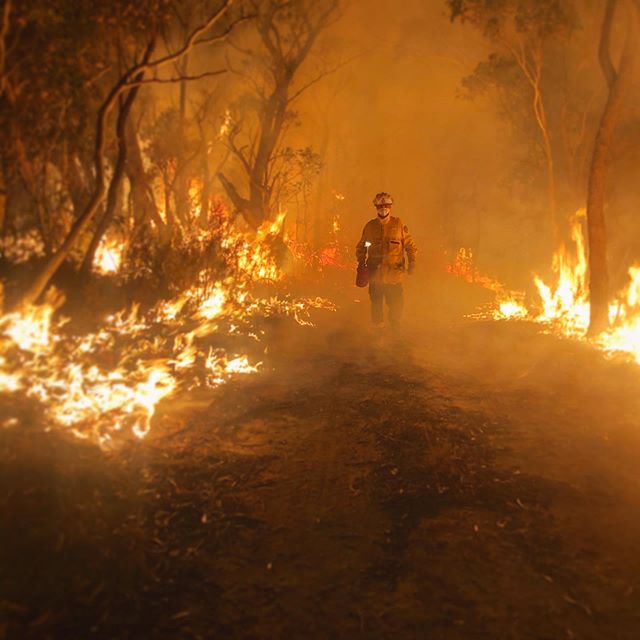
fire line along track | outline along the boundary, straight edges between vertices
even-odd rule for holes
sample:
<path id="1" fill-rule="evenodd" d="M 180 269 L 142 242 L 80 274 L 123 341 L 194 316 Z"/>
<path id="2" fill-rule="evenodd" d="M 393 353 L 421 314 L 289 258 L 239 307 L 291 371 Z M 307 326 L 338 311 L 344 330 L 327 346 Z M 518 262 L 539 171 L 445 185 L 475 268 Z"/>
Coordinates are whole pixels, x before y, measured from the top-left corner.
<path id="1" fill-rule="evenodd" d="M 3 520 L 0 550 L 0 638 L 536 638 L 640 638 L 640 488 L 636 463 L 640 440 L 638 420 L 640 373 L 636 365 L 610 361 L 580 344 L 539 335 L 531 325 L 460 320 L 413 311 L 402 336 L 374 335 L 367 330 L 363 306 L 345 302 L 336 314 L 324 314 L 317 329 L 273 325 L 263 372 L 210 392 L 206 397 L 177 397 L 161 404 L 149 437 L 117 452 L 104 453 L 94 446 L 42 432 L 36 424 L 0 431 L 0 506 Z"/>

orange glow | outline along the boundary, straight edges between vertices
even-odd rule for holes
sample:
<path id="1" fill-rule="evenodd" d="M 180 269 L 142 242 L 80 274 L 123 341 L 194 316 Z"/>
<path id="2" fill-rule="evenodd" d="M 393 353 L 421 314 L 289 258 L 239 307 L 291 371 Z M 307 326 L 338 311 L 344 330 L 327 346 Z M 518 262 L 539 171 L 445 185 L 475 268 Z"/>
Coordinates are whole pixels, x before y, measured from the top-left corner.
<path id="1" fill-rule="evenodd" d="M 45 409 L 50 428 L 58 428 L 105 446 L 111 446 L 119 435 L 129 433 L 140 439 L 149 433 L 158 404 L 179 390 L 202 384 L 217 386 L 236 376 L 256 373 L 261 363 L 253 363 L 247 353 L 228 352 L 224 349 L 213 350 L 197 341 L 213 333 L 243 334 L 255 339 L 261 338 L 254 326 L 254 318 L 278 314 L 290 317 L 302 325 L 310 324 L 309 311 L 314 308 L 334 309 L 332 303 L 320 298 L 313 300 L 276 296 L 265 298 L 255 297 L 250 288 L 257 281 L 273 282 L 283 277 L 269 248 L 274 238 L 281 232 L 284 215 L 266 223 L 254 238 L 225 226 L 223 246 L 235 257 L 233 275 L 210 284 L 207 273 L 202 272 L 197 283 L 174 299 L 162 301 L 142 316 L 135 305 L 105 318 L 99 331 L 78 336 L 65 331 L 65 320 L 54 315 L 60 299 L 52 295 L 43 304 L 0 317 L 0 393 L 23 393 L 39 401 Z"/>
<path id="2" fill-rule="evenodd" d="M 118 239 L 114 237 L 109 237 L 105 236 L 101 241 L 95 253 L 93 265 L 95 271 L 101 274 L 105 275 L 118 273 L 120 269 L 124 252 L 124 248 L 122 242 Z"/>
<path id="3" fill-rule="evenodd" d="M 504 296 L 504 287 L 498 282 L 479 273 L 473 264 L 472 255 L 469 249 L 460 249 L 454 262 L 447 267 L 447 271 L 472 283 L 476 283 L 496 293 L 496 300 L 489 316 L 495 319 L 511 318 L 532 320 L 542 324 L 559 335 L 588 341 L 609 355 L 620 354 L 632 357 L 640 365 L 640 264 L 629 268 L 629 282 L 609 306 L 609 328 L 595 337 L 586 337 L 589 326 L 590 308 L 588 285 L 588 264 L 583 228 L 586 211 L 580 208 L 573 217 L 571 228 L 571 244 L 561 247 L 555 252 L 552 263 L 552 269 L 555 275 L 554 282 L 546 283 L 538 276 L 533 277 L 538 296 L 537 302 L 528 309 L 522 304 L 523 294 L 512 294 L 511 298 Z"/>
<path id="4" fill-rule="evenodd" d="M 453 262 L 447 265 L 446 271 L 465 280 L 470 283 L 479 285 L 495 293 L 497 299 L 487 313 L 480 313 L 481 317 L 487 315 L 491 318 L 504 320 L 513 319 L 522 319 L 527 317 L 529 313 L 523 303 L 524 293 L 509 290 L 501 282 L 483 274 L 475 266 L 473 260 L 473 252 L 467 248 L 460 248 Z"/>

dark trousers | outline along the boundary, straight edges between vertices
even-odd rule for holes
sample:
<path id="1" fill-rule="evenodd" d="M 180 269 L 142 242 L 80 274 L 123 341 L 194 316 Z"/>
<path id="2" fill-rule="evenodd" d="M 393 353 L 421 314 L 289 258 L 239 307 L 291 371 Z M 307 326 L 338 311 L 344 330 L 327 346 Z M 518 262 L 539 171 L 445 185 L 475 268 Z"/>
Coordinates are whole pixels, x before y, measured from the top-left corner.
<path id="1" fill-rule="evenodd" d="M 397 324 L 401 317 L 403 306 L 403 289 L 402 284 L 369 283 L 369 294 L 371 302 L 371 316 L 373 324 L 378 324 L 382 323 L 384 319 L 383 310 L 383 303 L 385 300 L 389 310 L 389 320 L 392 325 Z"/>

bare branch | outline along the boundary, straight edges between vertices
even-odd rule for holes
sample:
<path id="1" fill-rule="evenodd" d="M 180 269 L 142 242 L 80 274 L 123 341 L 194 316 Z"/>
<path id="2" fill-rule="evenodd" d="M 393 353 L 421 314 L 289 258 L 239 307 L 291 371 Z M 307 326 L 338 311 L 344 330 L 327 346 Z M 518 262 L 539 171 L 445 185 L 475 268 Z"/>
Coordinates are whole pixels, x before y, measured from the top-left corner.
<path id="1" fill-rule="evenodd" d="M 296 69 L 306 57 L 311 49 L 321 31 L 326 27 L 331 16 L 338 6 L 338 0 L 333 0 L 327 4 L 327 6 L 325 10 L 315 22 L 316 23 L 312 25 L 305 13 L 303 16 L 309 34 L 292 62 Z"/>
<path id="2" fill-rule="evenodd" d="M 265 11 L 260 12 L 257 22 L 257 27 L 263 41 L 269 52 L 275 61 L 280 61 L 284 60 L 284 56 L 282 52 L 278 47 L 271 37 L 272 26 L 275 13 L 277 13 L 278 7 L 271 5 L 269 12 L 265 13 Z"/>
<path id="3" fill-rule="evenodd" d="M 614 85 L 617 74 L 611 58 L 611 50 L 610 52 L 612 24 L 617 4 L 617 0 L 607 0 L 602 26 L 599 47 L 599 59 L 602 70 L 608 85 L 610 89 Z"/>
<path id="4" fill-rule="evenodd" d="M 246 15 L 236 19 L 225 31 L 220 34 L 204 38 L 205 37 L 201 38 L 194 43 L 194 46 L 199 46 L 205 44 L 210 44 L 219 42 L 228 38 L 232 31 L 240 24 L 248 21 L 254 18 L 254 15 Z"/>
<path id="5" fill-rule="evenodd" d="M 108 73 L 113 70 L 113 67 L 109 65 L 101 69 L 94 75 L 86 80 L 84 84 L 87 87 L 93 86 L 97 84 L 100 79 Z"/>
<path id="6" fill-rule="evenodd" d="M 126 82 L 141 71 L 145 71 L 163 66 L 181 58 L 197 45 L 202 44 L 207 44 L 225 39 L 234 27 L 242 18 L 230 25 L 222 34 L 208 38 L 200 38 L 205 34 L 225 15 L 234 0 L 226 0 L 219 10 L 210 16 L 206 22 L 192 31 L 181 48 L 175 52 L 164 56 L 154 61 L 147 62 L 143 62 L 133 67 L 126 75 Z"/>
<path id="7" fill-rule="evenodd" d="M 250 204 L 249 200 L 241 196 L 233 183 L 232 184 L 220 170 L 217 175 L 231 201 L 238 211 L 244 211 L 248 209 Z"/>
<path id="8" fill-rule="evenodd" d="M 227 73 L 229 69 L 223 69 L 214 71 L 204 72 L 200 74 L 191 76 L 189 75 L 172 78 L 163 79 L 161 78 L 151 78 L 128 82 L 126 86 L 129 87 L 139 86 L 145 84 L 158 84 L 175 83 L 183 81 L 196 81 L 205 78 L 218 76 Z"/>
<path id="9" fill-rule="evenodd" d="M 247 49 L 242 47 L 230 38 L 228 40 L 228 45 L 232 48 L 241 53 L 247 56 L 252 58 L 256 57 L 255 51 L 251 49 Z"/>
<path id="10" fill-rule="evenodd" d="M 349 64 L 356 59 L 365 54 L 361 53 L 353 56 L 348 59 L 338 63 L 332 67 L 324 71 L 305 84 L 294 93 L 290 97 L 288 101 L 290 103 L 300 96 L 305 91 L 325 77 L 334 73 Z"/>
<path id="11" fill-rule="evenodd" d="M 251 83 L 255 91 L 260 97 L 264 99 L 265 95 L 264 90 L 257 82 L 254 77 L 237 69 L 234 68 L 232 63 L 227 53 L 225 51 L 225 58 L 227 65 L 228 70 L 237 75 L 245 79 Z M 233 48 L 237 48 L 231 43 L 230 43 Z M 255 56 L 255 55 L 252 51 L 250 55 Z M 240 52 L 245 50 L 239 49 Z"/>
<path id="12" fill-rule="evenodd" d="M 238 123 L 228 136 L 228 146 L 231 152 L 239 159 L 248 175 L 251 173 L 251 168 L 249 162 L 246 157 L 242 148 L 238 148 L 235 142 L 235 138 L 240 129 L 240 125 Z"/>

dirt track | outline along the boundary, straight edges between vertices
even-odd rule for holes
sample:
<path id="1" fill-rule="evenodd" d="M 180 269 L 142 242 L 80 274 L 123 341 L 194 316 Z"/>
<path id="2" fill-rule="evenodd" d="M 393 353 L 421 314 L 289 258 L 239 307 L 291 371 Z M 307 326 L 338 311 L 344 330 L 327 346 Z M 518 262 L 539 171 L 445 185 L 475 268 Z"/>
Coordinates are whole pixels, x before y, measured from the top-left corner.
<path id="1" fill-rule="evenodd" d="M 373 336 L 367 329 L 364 306 L 347 301 L 335 316 L 321 316 L 318 329 L 275 327 L 263 374 L 203 397 L 179 398 L 159 415 L 153 436 L 141 445 L 107 457 L 87 446 L 38 433 L 35 427 L 0 432 L 0 570 L 0 638 L 534 638 L 637 639 L 640 635 L 640 479 L 636 463 L 640 449 L 640 368 L 608 361 L 586 347 L 540 335 L 530 326 L 462 321 L 456 308 L 437 316 L 414 304 L 403 336 Z"/>

